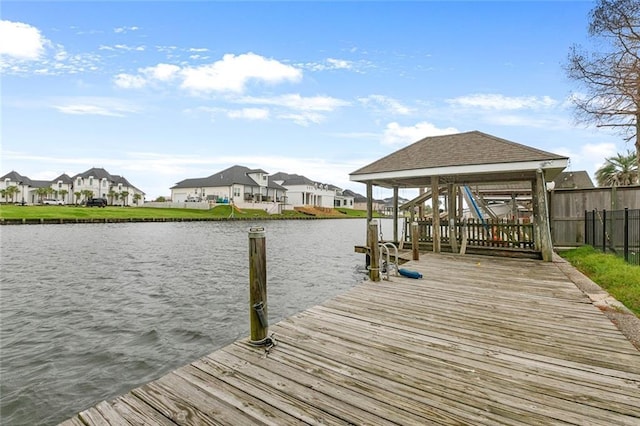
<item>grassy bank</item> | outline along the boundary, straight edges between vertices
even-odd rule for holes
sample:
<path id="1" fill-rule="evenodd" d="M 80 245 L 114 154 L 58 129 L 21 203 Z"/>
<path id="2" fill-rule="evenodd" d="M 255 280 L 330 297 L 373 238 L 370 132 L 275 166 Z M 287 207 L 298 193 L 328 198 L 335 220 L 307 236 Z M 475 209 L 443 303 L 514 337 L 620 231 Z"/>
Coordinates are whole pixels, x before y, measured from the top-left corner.
<path id="1" fill-rule="evenodd" d="M 104 208 L 77 206 L 23 206 L 3 203 L 0 207 L 0 218 L 5 219 L 145 219 L 161 218 L 172 219 L 210 218 L 221 219 L 232 217 L 232 207 L 228 205 L 218 206 L 210 210 L 167 208 L 128 207 L 108 206 Z M 238 219 L 269 218 L 293 218 L 308 217 L 308 215 L 294 211 L 286 211 L 281 214 L 271 215 L 261 209 L 234 209 L 233 217 Z M 337 213 L 330 215 L 319 215 L 316 217 L 366 217 L 366 211 L 351 210 L 346 213 Z"/>
<path id="2" fill-rule="evenodd" d="M 622 259 L 614 255 L 600 252 L 589 246 L 584 246 L 576 249 L 560 252 L 559 254 L 585 275 L 604 289 L 615 298 L 631 310 L 638 316 L 640 316 L 640 267 L 628 264 Z"/>

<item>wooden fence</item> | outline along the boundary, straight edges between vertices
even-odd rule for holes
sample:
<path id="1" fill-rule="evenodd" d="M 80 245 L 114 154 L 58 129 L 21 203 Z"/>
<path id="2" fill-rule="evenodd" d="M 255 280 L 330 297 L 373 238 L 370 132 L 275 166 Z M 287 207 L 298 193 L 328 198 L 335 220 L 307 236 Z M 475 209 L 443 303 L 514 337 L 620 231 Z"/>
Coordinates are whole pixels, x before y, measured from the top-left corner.
<path id="1" fill-rule="evenodd" d="M 640 209 L 640 185 L 624 187 L 606 187 L 579 189 L 559 189 L 550 192 L 549 205 L 550 222 L 553 246 L 578 246 L 585 243 L 584 231 L 585 227 L 584 217 L 584 211 L 603 210 Z"/>

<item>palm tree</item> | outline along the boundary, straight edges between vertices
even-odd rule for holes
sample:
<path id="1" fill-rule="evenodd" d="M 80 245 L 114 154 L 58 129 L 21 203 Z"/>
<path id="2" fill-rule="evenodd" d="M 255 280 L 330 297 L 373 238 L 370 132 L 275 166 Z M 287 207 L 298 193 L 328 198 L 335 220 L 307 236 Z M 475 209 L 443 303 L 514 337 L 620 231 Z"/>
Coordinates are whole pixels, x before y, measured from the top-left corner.
<path id="1" fill-rule="evenodd" d="M 123 201 L 123 206 L 127 206 L 127 201 L 129 193 L 128 191 L 122 191 L 120 194 L 120 196 Z"/>
<path id="2" fill-rule="evenodd" d="M 39 199 L 40 204 L 41 203 L 43 202 L 43 198 L 48 194 L 48 192 L 47 188 L 37 188 L 35 192 Z"/>
<path id="3" fill-rule="evenodd" d="M 627 155 L 618 153 L 615 157 L 610 157 L 605 160 L 605 164 L 598 169 L 595 174 L 598 186 L 626 186 L 639 183 L 638 165 L 636 152 L 627 151 Z"/>
<path id="4" fill-rule="evenodd" d="M 86 190 L 82 190 L 81 192 L 86 202 L 89 198 L 93 198 L 94 194 L 95 193 L 91 190 L 85 189 Z"/>
<path id="5" fill-rule="evenodd" d="M 68 190 L 64 189 L 60 189 L 58 192 L 58 193 L 62 200 L 63 202 L 64 200 L 65 204 L 69 201 L 64 199 L 68 193 Z"/>
<path id="6" fill-rule="evenodd" d="M 139 204 L 139 200 L 142 198 L 141 194 L 137 193 L 136 192 L 133 196 L 133 199 L 137 206 Z"/>
<path id="7" fill-rule="evenodd" d="M 80 198 L 82 196 L 82 192 L 81 191 L 77 191 L 73 193 L 75 198 L 75 203 L 76 205 L 79 204 Z"/>
<path id="8" fill-rule="evenodd" d="M 110 204 L 112 205 L 114 204 L 114 200 L 117 200 L 117 196 L 118 194 L 115 190 L 111 189 L 107 194 L 110 200 Z"/>
<path id="9" fill-rule="evenodd" d="M 19 190 L 17 186 L 16 186 L 13 185 L 6 188 L 6 197 L 8 198 L 10 197 L 11 198 L 11 202 L 15 202 L 15 196 L 18 194 Z"/>

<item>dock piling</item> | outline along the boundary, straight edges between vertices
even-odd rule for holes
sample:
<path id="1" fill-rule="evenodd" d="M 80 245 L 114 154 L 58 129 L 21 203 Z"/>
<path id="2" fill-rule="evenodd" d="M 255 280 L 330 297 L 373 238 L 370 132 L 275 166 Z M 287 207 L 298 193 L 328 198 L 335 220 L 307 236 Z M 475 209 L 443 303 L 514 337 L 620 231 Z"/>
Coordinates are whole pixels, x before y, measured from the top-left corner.
<path id="1" fill-rule="evenodd" d="M 263 227 L 253 227 L 249 229 L 249 288 L 250 298 L 249 302 L 250 310 L 250 341 L 251 345 L 260 346 L 266 345 L 270 342 L 267 336 L 268 332 L 266 261 L 266 244 L 265 231 Z"/>
<path id="2" fill-rule="evenodd" d="M 369 250 L 370 257 L 369 272 L 370 279 L 375 282 L 380 281 L 379 249 L 378 232 L 378 223 L 375 221 L 370 221 L 368 224 L 367 243 Z"/>

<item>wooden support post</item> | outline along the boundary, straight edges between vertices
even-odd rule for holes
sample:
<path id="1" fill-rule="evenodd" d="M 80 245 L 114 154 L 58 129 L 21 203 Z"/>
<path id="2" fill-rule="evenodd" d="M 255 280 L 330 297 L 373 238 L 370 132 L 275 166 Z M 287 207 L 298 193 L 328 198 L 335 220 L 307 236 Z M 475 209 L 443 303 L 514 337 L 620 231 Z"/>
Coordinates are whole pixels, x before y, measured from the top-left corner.
<path id="1" fill-rule="evenodd" d="M 424 211 L 424 201 L 423 201 L 418 204 L 418 213 L 417 211 L 418 216 L 418 220 L 423 220 L 425 216 Z M 424 187 L 420 187 L 419 190 L 419 196 L 424 194 L 425 190 L 425 188 Z"/>
<path id="2" fill-rule="evenodd" d="M 266 344 L 268 328 L 266 259 L 266 241 L 264 228 L 260 227 L 252 227 L 249 231 L 249 281 L 250 334 L 250 343 L 258 346 Z"/>
<path id="3" fill-rule="evenodd" d="M 380 281 L 379 258 L 378 235 L 378 226 L 377 222 L 372 221 L 368 222 L 367 244 L 369 248 L 370 257 L 369 272 L 370 279 L 375 282 Z"/>
<path id="4" fill-rule="evenodd" d="M 448 213 L 449 229 L 449 239 L 453 254 L 458 252 L 458 248 L 456 220 L 456 215 L 457 185 L 453 184 L 448 184 L 448 205 L 447 209 Z"/>
<path id="5" fill-rule="evenodd" d="M 541 251 L 540 239 L 541 241 L 539 222 L 540 221 L 539 216 L 538 188 L 536 180 L 531 180 L 531 194 L 532 198 L 531 201 L 533 224 L 533 230 L 534 250 Z"/>
<path id="6" fill-rule="evenodd" d="M 412 260 L 419 260 L 419 230 L 418 223 L 416 222 L 412 222 L 411 225 L 411 231 L 412 253 Z"/>
<path id="7" fill-rule="evenodd" d="M 373 217 L 373 197 L 372 184 L 370 181 L 366 183 L 367 211 L 367 223 L 368 225 L 371 221 Z"/>
<path id="8" fill-rule="evenodd" d="M 439 200 L 439 176 L 432 176 L 431 179 L 432 204 L 433 222 L 432 220 L 433 228 L 433 252 L 440 253 L 441 249 L 441 240 L 440 223 Z"/>
<path id="9" fill-rule="evenodd" d="M 394 186 L 393 189 L 393 240 L 394 244 L 398 244 L 399 239 L 398 238 L 398 203 L 399 205 L 398 196 L 398 190 L 399 190 L 398 186 Z"/>
<path id="10" fill-rule="evenodd" d="M 538 222 L 540 237 L 540 246 L 543 260 L 547 262 L 551 262 L 553 257 L 553 247 L 550 229 L 547 193 L 546 186 L 543 173 L 541 169 L 538 169 L 536 173 L 536 181 L 537 197 L 539 206 L 538 211 L 540 220 Z"/>

